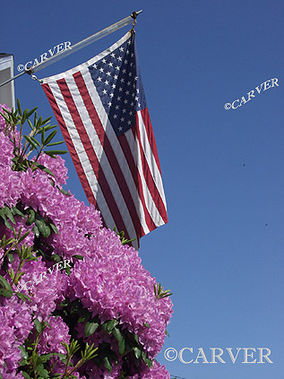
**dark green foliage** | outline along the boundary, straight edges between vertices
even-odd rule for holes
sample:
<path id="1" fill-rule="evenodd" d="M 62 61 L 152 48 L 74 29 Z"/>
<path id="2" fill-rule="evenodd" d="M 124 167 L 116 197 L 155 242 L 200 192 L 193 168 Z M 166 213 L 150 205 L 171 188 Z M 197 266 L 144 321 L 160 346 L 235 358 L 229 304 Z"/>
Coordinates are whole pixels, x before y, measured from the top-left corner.
<path id="1" fill-rule="evenodd" d="M 138 374 L 142 364 L 146 364 L 150 368 L 152 364 L 152 360 L 150 360 L 139 341 L 138 336 L 130 332 L 126 329 L 122 329 L 118 319 L 112 319 L 102 323 L 97 316 L 93 317 L 92 316 L 91 312 L 84 308 L 79 300 L 71 302 L 65 299 L 58 310 L 54 312 L 54 315 L 60 315 L 69 327 L 71 334 L 73 333 L 73 339 L 76 336 L 75 327 L 78 323 L 85 323 L 84 328 L 85 336 L 86 338 L 97 332 L 103 331 L 116 340 L 118 349 L 118 354 L 114 351 L 109 343 L 104 342 L 99 345 L 94 358 L 94 361 L 100 368 L 103 361 L 104 367 L 111 372 L 112 366 L 118 362 L 120 356 L 123 361 L 123 370 L 125 374 L 129 373 L 130 367 L 133 371 L 133 360 L 137 369 Z M 82 349 L 85 345 L 86 339 L 79 339 L 78 341 Z M 149 323 L 147 326 L 144 327 L 150 327 Z"/>
<path id="2" fill-rule="evenodd" d="M 50 124 L 51 117 L 44 120 L 38 116 L 36 107 L 31 110 L 26 109 L 22 111 L 19 100 L 17 100 L 17 106 L 15 110 L 8 111 L 6 108 L 0 113 L 6 121 L 6 126 L 5 133 L 10 139 L 14 146 L 14 156 L 12 169 L 16 171 L 26 171 L 29 167 L 33 170 L 40 169 L 53 176 L 52 172 L 42 165 L 37 162 L 41 154 L 44 152 L 52 157 L 67 153 L 67 151 L 59 150 L 46 150 L 46 148 L 64 143 L 64 141 L 51 142 L 58 131 L 54 130 L 48 135 L 45 133 L 57 127 Z M 36 154 L 33 160 L 27 159 L 34 151 Z M 30 130 L 28 135 L 22 133 L 27 126 Z M 19 138 L 16 138 L 18 125 L 20 130 Z M 35 139 L 40 135 L 40 140 Z M 31 121 L 31 117 L 33 114 L 33 121 Z"/>

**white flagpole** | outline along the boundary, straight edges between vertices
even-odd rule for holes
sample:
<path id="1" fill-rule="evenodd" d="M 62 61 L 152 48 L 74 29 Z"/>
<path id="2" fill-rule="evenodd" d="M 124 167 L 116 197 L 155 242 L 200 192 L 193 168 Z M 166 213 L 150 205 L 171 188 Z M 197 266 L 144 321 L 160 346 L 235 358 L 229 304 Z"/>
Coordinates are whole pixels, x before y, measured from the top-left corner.
<path id="1" fill-rule="evenodd" d="M 90 36 L 80 41 L 74 45 L 63 51 L 62 51 L 55 55 L 47 59 L 41 63 L 28 69 L 21 73 L 0 84 L 0 87 L 12 81 L 26 73 L 30 75 L 38 71 L 71 54 L 87 46 L 95 41 L 100 39 L 133 22 L 140 13 L 142 13 L 142 9 L 138 11 L 133 13 L 129 16 Z"/>

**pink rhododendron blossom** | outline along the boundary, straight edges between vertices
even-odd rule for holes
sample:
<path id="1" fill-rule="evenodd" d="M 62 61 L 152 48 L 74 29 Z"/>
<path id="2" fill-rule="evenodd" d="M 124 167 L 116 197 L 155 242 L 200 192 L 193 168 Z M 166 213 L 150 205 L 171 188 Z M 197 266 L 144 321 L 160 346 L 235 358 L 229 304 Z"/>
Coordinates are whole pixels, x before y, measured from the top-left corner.
<path id="1" fill-rule="evenodd" d="M 5 375 L 10 378 L 14 377 L 15 371 L 21 358 L 21 354 L 19 347 L 24 342 L 32 328 L 32 319 L 29 306 L 13 296 L 9 300 L 5 298 L 1 300 L 0 313 L 0 367 L 6 368 L 3 372 L 3 377 Z"/>
<path id="2" fill-rule="evenodd" d="M 60 317 L 49 316 L 44 320 L 49 324 L 44 330 L 40 336 L 38 348 L 38 352 L 41 354 L 47 354 L 52 352 L 57 353 L 61 353 L 61 354 L 65 353 L 65 349 L 61 343 L 63 341 L 68 344 L 70 340 L 69 329 Z"/>
<path id="3" fill-rule="evenodd" d="M 40 256 L 37 261 L 26 262 L 22 268 L 25 273 L 20 280 L 17 286 L 18 291 L 30 296 L 29 308 L 33 313 L 34 317 L 37 317 L 40 321 L 45 320 L 55 310 L 57 303 L 64 299 L 63 294 L 67 285 L 68 278 L 66 274 L 56 269 L 57 268 L 48 269 L 45 263 L 43 262 Z M 12 265 L 15 271 L 18 264 L 18 259 L 15 259 Z"/>
<path id="4" fill-rule="evenodd" d="M 59 156 L 58 155 L 56 159 L 51 157 L 46 154 L 41 154 L 38 160 L 38 164 L 39 163 L 47 168 L 54 174 L 54 178 L 57 184 L 61 185 L 66 184 L 67 176 L 68 169 L 65 167 L 64 160 Z"/>
<path id="5" fill-rule="evenodd" d="M 100 214 L 93 205 L 88 206 L 78 200 L 72 195 L 66 196 L 61 190 L 67 179 L 67 170 L 61 157 L 52 158 L 45 154 L 41 154 L 37 162 L 51 171 L 53 175 L 39 168 L 30 167 L 22 171 L 12 171 L 12 162 L 14 150 L 11 136 L 5 136 L 4 131 L 7 124 L 0 114 L 0 209 L 5 207 L 21 209 L 22 214 L 14 214 L 15 223 L 7 219 L 16 232 L 23 234 L 29 231 L 29 235 L 18 244 L 18 249 L 32 247 L 33 254 L 37 256 L 35 260 L 27 260 L 21 263 L 15 247 L 10 253 L 9 260 L 6 254 L 8 247 L 0 247 L 0 274 L 11 286 L 14 294 L 0 297 L 0 372 L 3 378 L 23 378 L 22 374 L 17 371 L 21 357 L 20 346 L 34 339 L 36 334 L 35 321 L 49 323 L 38 338 L 37 354 L 66 354 L 62 342 L 69 343 L 74 336 L 82 342 L 99 347 L 105 343 L 118 358 L 112 362 L 112 370 L 108 369 L 94 360 L 89 361 L 72 374 L 79 379 L 96 378 L 114 379 L 120 377 L 124 362 L 119 352 L 117 338 L 100 328 L 87 337 L 85 331 L 86 321 L 78 321 L 76 325 L 70 324 L 71 315 L 61 313 L 64 301 L 70 302 L 65 306 L 71 306 L 73 301 L 78 301 L 83 308 L 82 312 L 88 311 L 91 318 L 97 318 L 100 325 L 114 319 L 120 331 L 136 336 L 140 347 L 147 354 L 147 358 L 154 359 L 161 349 L 164 342 L 166 328 L 172 313 L 172 303 L 169 297 L 157 298 L 154 292 L 155 279 L 142 265 L 138 252 L 128 245 L 123 245 L 115 232 L 103 227 Z M 170 377 L 166 369 L 154 360 L 151 369 L 141 360 L 138 373 L 135 364 L 129 363 L 129 378 L 138 379 L 166 379 Z M 34 221 L 27 223 L 29 210 L 35 211 L 37 220 L 53 226 L 50 230 L 50 235 L 37 235 Z M 0 215 L 0 239 L 13 237 L 14 233 Z M 55 372 L 65 373 L 65 364 L 55 355 L 52 362 Z M 20 277 L 13 281 L 13 273 L 20 273 Z M 75 263 L 70 266 L 63 263 L 64 260 Z M 81 358 L 76 357 L 74 364 Z M 16 138 L 20 135 L 15 131 Z M 0 105 L 0 112 L 4 109 Z M 35 158 L 30 158 L 32 163 Z M 68 268 L 70 272 L 64 272 Z"/>
<path id="6" fill-rule="evenodd" d="M 4 132 L 0 131 L 0 168 L 9 167 L 11 166 L 11 160 L 12 160 L 14 156 L 13 151 L 13 146 L 10 142 L 9 137 L 4 134 Z"/>

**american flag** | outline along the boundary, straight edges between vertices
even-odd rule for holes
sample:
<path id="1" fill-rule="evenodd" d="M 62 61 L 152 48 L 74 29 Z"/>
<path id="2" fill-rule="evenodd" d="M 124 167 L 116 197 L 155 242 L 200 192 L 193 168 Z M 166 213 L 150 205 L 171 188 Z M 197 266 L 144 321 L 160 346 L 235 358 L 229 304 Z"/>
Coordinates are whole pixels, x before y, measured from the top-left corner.
<path id="1" fill-rule="evenodd" d="M 167 222 L 166 202 L 161 175 L 160 165 L 154 136 L 146 103 L 137 60 L 134 33 L 129 32 L 112 46 L 90 60 L 68 71 L 42 80 L 42 85 L 58 121 L 80 180 L 89 202 L 95 205 L 100 210 L 104 224 L 111 229 L 115 228 L 119 231 L 124 231 L 127 238 L 135 238 L 137 248 L 140 238 L 157 227 Z"/>

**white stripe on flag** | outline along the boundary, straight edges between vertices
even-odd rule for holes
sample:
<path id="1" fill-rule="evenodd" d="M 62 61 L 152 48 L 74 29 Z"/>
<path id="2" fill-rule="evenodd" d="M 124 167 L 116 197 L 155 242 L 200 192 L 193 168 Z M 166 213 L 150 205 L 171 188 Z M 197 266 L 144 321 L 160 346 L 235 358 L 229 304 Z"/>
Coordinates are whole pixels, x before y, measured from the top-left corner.
<path id="1" fill-rule="evenodd" d="M 145 157 L 146 159 L 151 172 L 152 177 L 155 183 L 157 190 L 158 190 L 166 209 L 166 201 L 163 186 L 161 175 L 151 148 L 148 137 L 145 127 L 144 121 L 142 117 L 142 115 L 140 111 L 138 111 L 139 127 L 141 138 L 141 143 Z"/>
<path id="2" fill-rule="evenodd" d="M 99 209 L 103 212 L 105 222 L 114 227 L 115 223 L 112 216 L 105 199 L 102 191 L 95 175 L 93 169 L 79 135 L 69 111 L 68 107 L 56 82 L 50 82 L 49 86 L 52 93 L 60 111 L 63 119 L 67 128 L 74 147 L 76 151 L 85 175 L 94 196 L 98 204 Z"/>
<path id="3" fill-rule="evenodd" d="M 137 135 L 135 141 L 134 139 L 132 130 L 131 129 L 125 133 L 127 139 L 130 146 L 134 144 L 136 144 L 138 151 L 136 159 L 137 169 L 138 169 L 142 184 L 143 191 L 147 208 L 148 211 L 155 225 L 158 226 L 164 224 L 164 223 L 154 201 L 153 202 L 152 196 L 145 179 L 141 157 L 141 152 L 140 147 Z"/>

